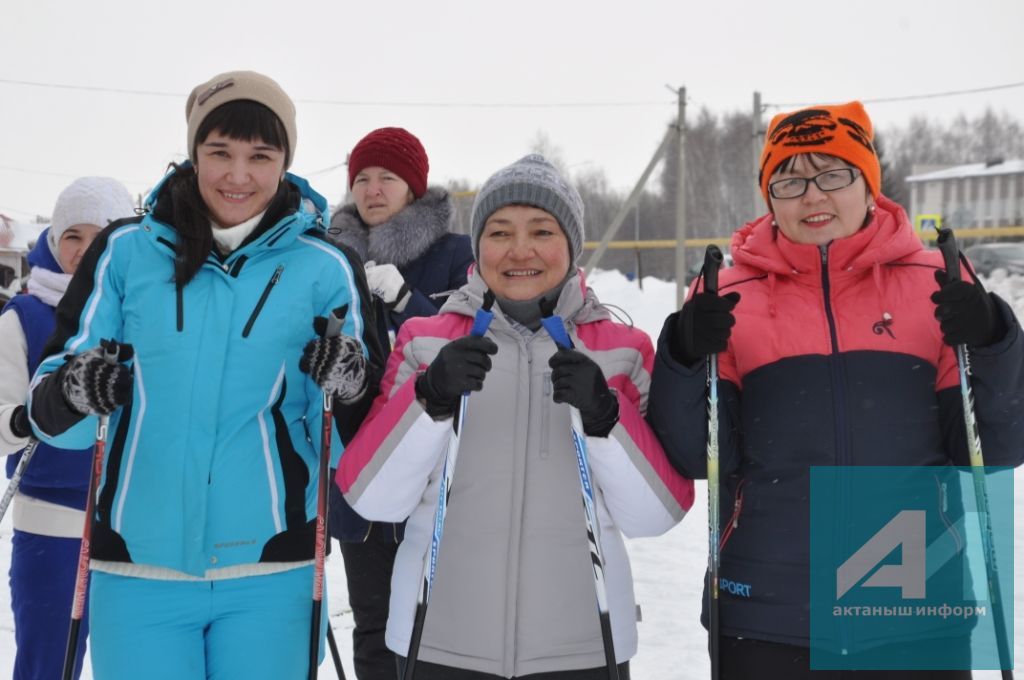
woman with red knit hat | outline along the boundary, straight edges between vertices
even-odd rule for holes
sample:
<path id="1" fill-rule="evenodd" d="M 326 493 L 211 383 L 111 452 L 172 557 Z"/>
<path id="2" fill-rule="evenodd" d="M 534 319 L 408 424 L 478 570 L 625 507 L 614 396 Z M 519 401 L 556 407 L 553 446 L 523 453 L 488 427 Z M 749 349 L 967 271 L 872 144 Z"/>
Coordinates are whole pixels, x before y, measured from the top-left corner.
<path id="1" fill-rule="evenodd" d="M 427 154 L 419 139 L 403 128 L 387 127 L 371 131 L 356 144 L 348 158 L 348 176 L 353 202 L 339 208 L 332 217 L 329 234 L 335 241 L 356 251 L 366 263 L 366 276 L 377 307 L 378 331 L 381 337 L 394 336 L 406 319 L 435 315 L 450 293 L 465 284 L 473 256 L 469 236 L 449 233 L 454 207 L 446 189 L 427 185 L 429 165 Z M 370 522 L 355 513 L 332 484 L 330 533 L 340 541 L 347 576 L 349 597 L 355 620 L 353 639 L 356 674 L 360 680 L 394 679 L 395 658 L 384 642 L 393 563 L 405 524 Z"/>
<path id="2" fill-rule="evenodd" d="M 870 120 L 859 101 L 780 114 L 770 122 L 761 158 L 760 187 L 770 213 L 740 228 L 731 239 L 734 266 L 721 272 L 719 291 L 707 291 L 698 278 L 681 310 L 668 317 L 660 337 L 647 415 L 675 466 L 689 478 L 707 478 L 707 356 L 717 355 L 721 534 L 718 590 L 720 679 L 785 678 L 970 678 L 972 620 L 929 617 L 843 619 L 843 606 L 818 614 L 819 582 L 841 606 L 836 570 L 813 568 L 824 543 L 861 545 L 847 525 L 816 542 L 821 512 L 812 477 L 841 465 L 827 502 L 847 519 L 875 511 L 873 504 L 852 498 L 847 475 L 852 467 L 885 466 L 884 480 L 947 475 L 950 467 L 970 465 L 954 345 L 970 347 L 976 411 L 987 465 L 1016 466 L 1024 462 L 1024 425 L 1017 406 L 1024 397 L 1024 339 L 1017 319 L 1005 301 L 986 291 L 966 267 L 961 281 L 950 281 L 939 252 L 924 249 L 902 207 L 881 194 L 881 171 Z M 951 485 L 932 483 L 920 504 L 932 517 L 969 504 Z M 928 576 L 929 590 L 963 586 L 963 570 L 949 562 Z M 882 505 L 910 496 L 909 488 L 881 484 L 872 490 Z M 707 587 L 702 622 L 708 626 Z"/>

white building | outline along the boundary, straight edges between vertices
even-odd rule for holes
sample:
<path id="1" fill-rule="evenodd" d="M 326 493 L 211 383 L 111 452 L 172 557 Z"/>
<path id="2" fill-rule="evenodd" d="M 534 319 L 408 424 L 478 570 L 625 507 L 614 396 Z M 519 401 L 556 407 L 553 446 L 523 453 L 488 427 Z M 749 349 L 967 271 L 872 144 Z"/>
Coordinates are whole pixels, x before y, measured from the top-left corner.
<path id="1" fill-rule="evenodd" d="M 1007 160 L 997 159 L 990 162 L 946 167 L 940 169 L 915 167 L 915 174 L 905 178 L 910 187 L 912 220 L 924 215 L 940 215 L 944 226 L 955 228 L 1024 226 L 1024 159 Z"/>

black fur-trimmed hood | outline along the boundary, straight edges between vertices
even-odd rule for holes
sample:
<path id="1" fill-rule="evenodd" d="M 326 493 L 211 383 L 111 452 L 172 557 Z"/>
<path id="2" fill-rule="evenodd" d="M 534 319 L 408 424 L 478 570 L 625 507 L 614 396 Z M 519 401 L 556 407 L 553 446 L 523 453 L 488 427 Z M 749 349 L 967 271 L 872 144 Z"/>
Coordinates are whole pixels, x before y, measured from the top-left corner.
<path id="1" fill-rule="evenodd" d="M 365 262 L 373 260 L 379 264 L 393 264 L 401 268 L 416 259 L 428 250 L 433 243 L 448 233 L 454 207 L 447 190 L 439 187 L 429 187 L 423 196 L 409 204 L 387 222 L 371 229 L 361 219 L 353 202 L 339 208 L 332 217 L 328 231 L 328 239 L 352 247 Z"/>

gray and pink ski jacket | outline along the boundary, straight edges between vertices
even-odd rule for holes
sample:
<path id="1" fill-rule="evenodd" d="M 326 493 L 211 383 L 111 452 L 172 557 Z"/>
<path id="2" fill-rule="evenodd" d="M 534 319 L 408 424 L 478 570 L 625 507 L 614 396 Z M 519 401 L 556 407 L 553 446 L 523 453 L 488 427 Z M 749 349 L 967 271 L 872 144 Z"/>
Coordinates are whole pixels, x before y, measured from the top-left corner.
<path id="1" fill-rule="evenodd" d="M 434 584 L 418 657 L 424 661 L 507 677 L 603 666 L 605 662 L 568 407 L 553 402 L 548 359 L 557 349 L 545 329 L 531 334 L 513 326 L 495 305 L 495 317 L 487 334 L 500 347 L 482 390 L 469 397 Z M 389 360 L 379 396 L 362 428 L 345 451 L 335 480 L 355 510 L 371 520 L 409 522 L 395 562 L 386 643 L 396 654 L 407 655 L 425 553 L 429 549 L 444 455 L 452 430 L 452 419 L 434 422 L 416 399 L 413 383 L 445 344 L 468 333 L 486 287 L 478 273 L 473 273 L 468 284 L 450 298 L 438 317 L 411 319 L 403 325 Z M 623 538 L 662 534 L 680 521 L 693 502 L 693 483 L 674 470 L 644 418 L 654 352 L 648 335 L 613 321 L 578 275 L 566 282 L 556 308 L 577 348 L 599 364 L 620 402 L 620 419 L 607 438 L 588 437 L 616 658 L 621 664 L 637 650 L 636 610 L 631 573 Z"/>

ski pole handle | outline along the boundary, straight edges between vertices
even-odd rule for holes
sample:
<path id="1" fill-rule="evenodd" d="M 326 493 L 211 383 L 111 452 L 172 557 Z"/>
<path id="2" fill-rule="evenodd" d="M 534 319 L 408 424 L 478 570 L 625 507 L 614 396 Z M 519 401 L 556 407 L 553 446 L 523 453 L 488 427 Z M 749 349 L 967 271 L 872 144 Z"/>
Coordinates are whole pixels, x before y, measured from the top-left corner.
<path id="1" fill-rule="evenodd" d="M 712 294 L 717 294 L 718 290 L 718 278 L 719 270 L 724 260 L 723 254 L 719 248 L 714 243 L 707 246 L 702 272 L 704 276 L 704 290 Z"/>
<path id="2" fill-rule="evenodd" d="M 559 315 L 554 314 L 555 302 L 542 299 L 539 303 L 541 314 L 541 324 L 548 332 L 551 338 L 560 349 L 574 349 L 574 344 L 568 334 L 563 321 Z"/>
<path id="3" fill-rule="evenodd" d="M 480 309 L 476 313 L 472 327 L 470 331 L 471 336 L 480 337 L 484 336 L 494 316 L 492 309 L 495 299 L 494 295 L 488 288 L 483 297 L 483 303 Z"/>
<path id="4" fill-rule="evenodd" d="M 327 325 L 324 333 L 324 337 L 335 337 L 340 335 L 344 320 L 348 310 L 348 304 L 343 306 L 331 312 L 327 319 Z"/>
<path id="5" fill-rule="evenodd" d="M 942 254 L 948 279 L 951 281 L 957 281 L 961 280 L 959 257 L 959 253 L 953 232 L 950 228 L 943 228 L 939 230 L 936 242 Z"/>

